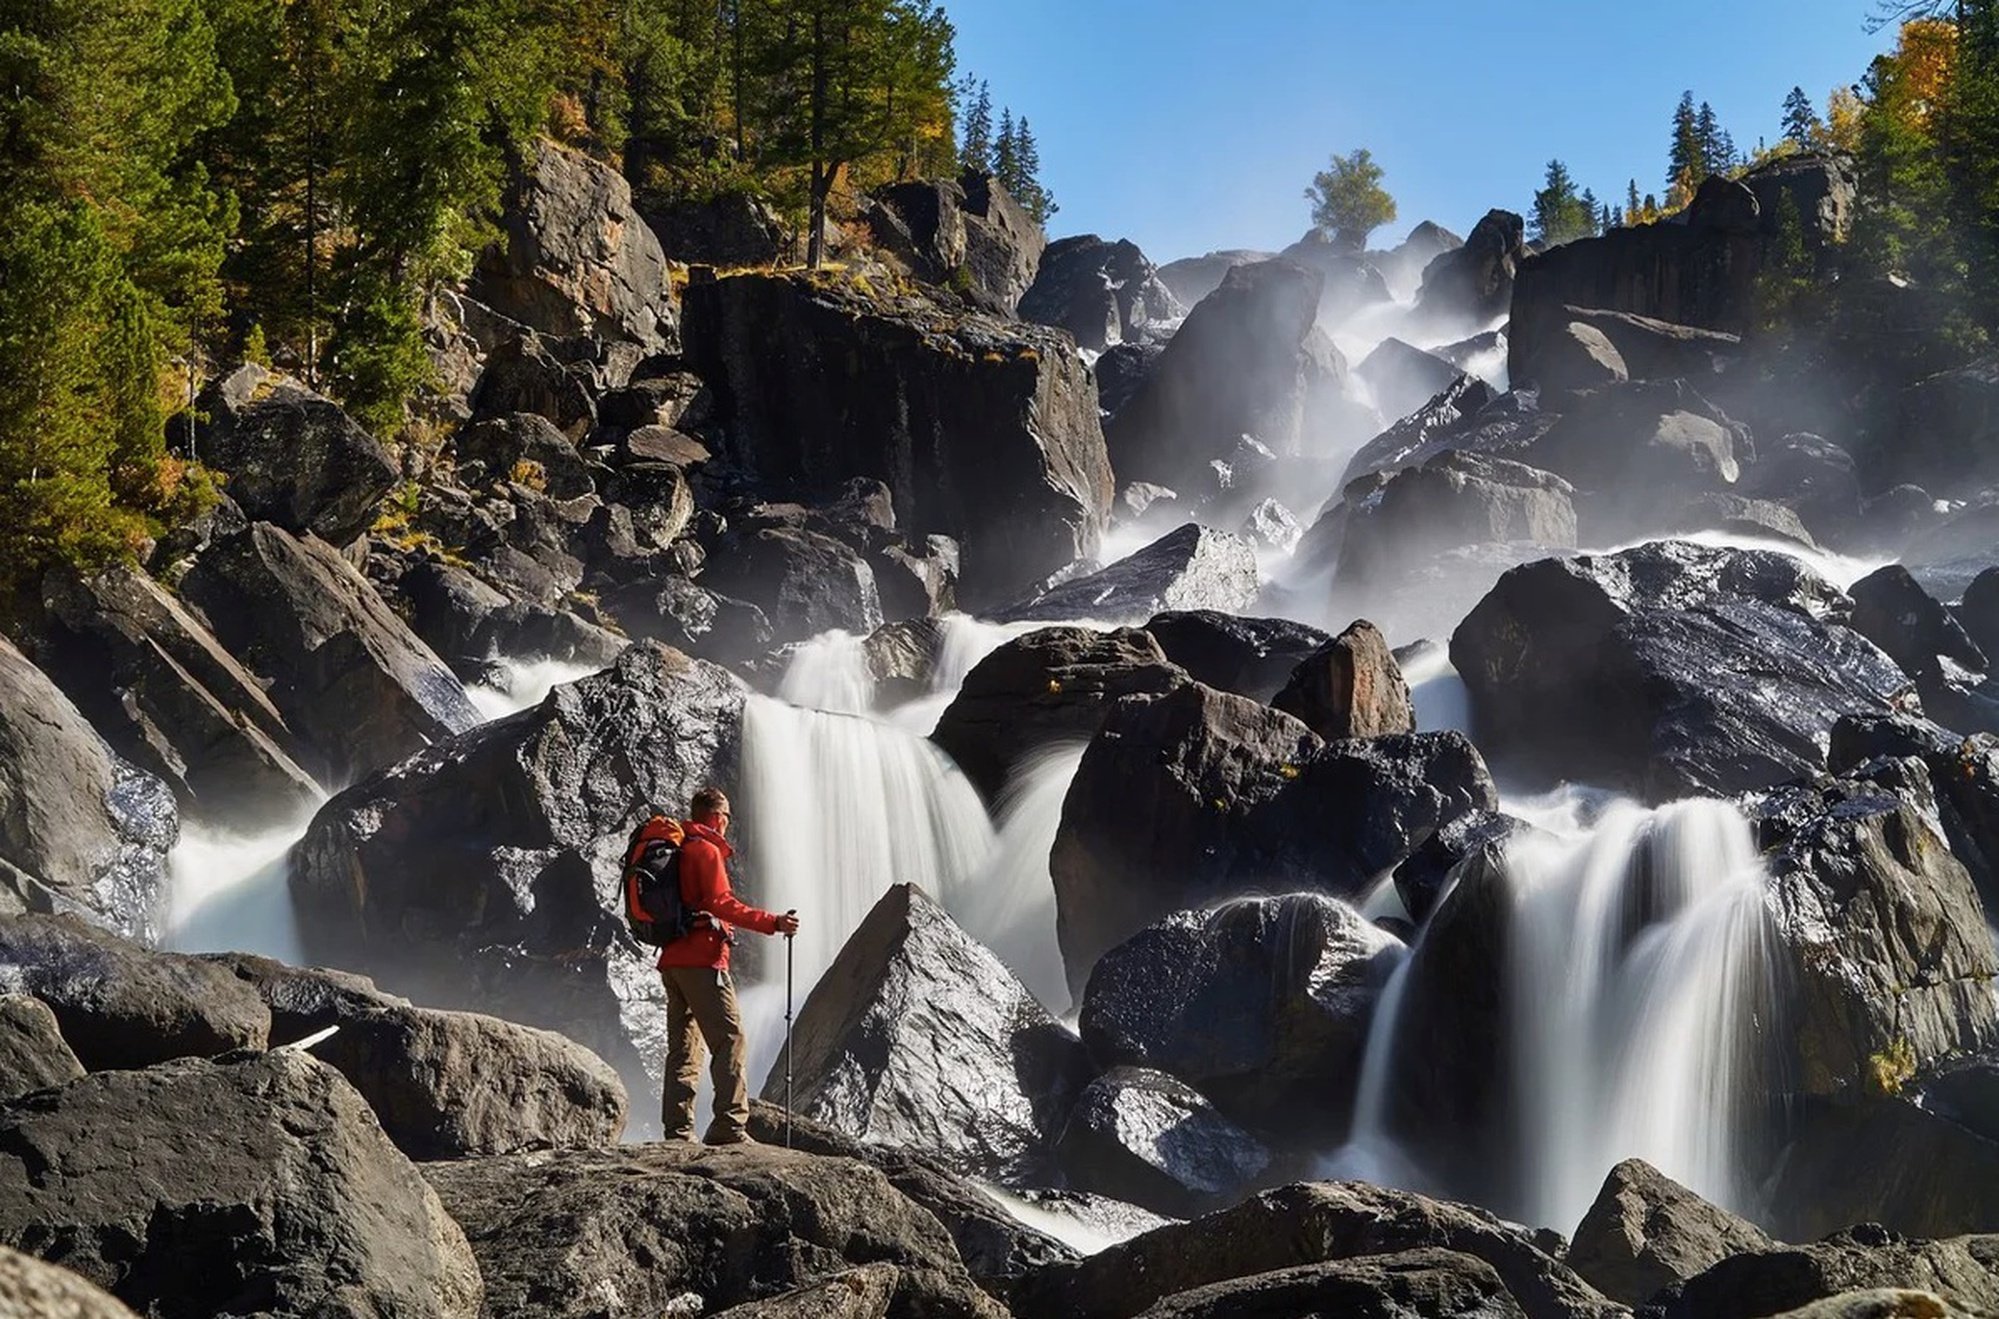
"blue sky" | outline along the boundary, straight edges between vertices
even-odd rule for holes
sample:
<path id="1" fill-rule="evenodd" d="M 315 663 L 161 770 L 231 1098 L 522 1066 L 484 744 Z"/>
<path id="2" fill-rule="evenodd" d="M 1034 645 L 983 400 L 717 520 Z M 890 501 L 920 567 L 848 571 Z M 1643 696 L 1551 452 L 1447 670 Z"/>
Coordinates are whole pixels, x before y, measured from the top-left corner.
<path id="1" fill-rule="evenodd" d="M 1133 238 L 1157 262 L 1222 247 L 1280 247 L 1299 237 L 1309 221 L 1302 190 L 1330 152 L 1368 145 L 1385 168 L 1401 214 L 1376 244 L 1429 217 L 1462 234 L 1492 205 L 1524 211 L 1550 157 L 1563 158 L 1580 183 L 1615 201 L 1635 174 L 1642 190 L 1662 191 L 1670 116 L 1682 89 L 1710 102 L 1741 147 L 1777 137 L 1782 98 L 1800 84 L 1821 104 L 1833 86 L 1855 83 L 1893 34 L 1864 31 L 1868 0 L 1598 0 L 1518 5 L 1452 0 L 945 0 L 958 32 L 959 69 L 990 81 L 994 99 L 1028 115 L 1040 147 L 1043 179 L 1061 204 L 1050 231 Z"/>

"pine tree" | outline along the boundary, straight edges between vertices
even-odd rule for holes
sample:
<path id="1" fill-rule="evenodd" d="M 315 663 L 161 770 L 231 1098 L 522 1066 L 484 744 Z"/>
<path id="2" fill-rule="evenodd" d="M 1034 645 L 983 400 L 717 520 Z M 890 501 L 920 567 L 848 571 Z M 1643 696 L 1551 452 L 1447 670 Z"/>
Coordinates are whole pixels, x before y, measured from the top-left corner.
<path id="1" fill-rule="evenodd" d="M 1696 124 L 1697 144 L 1696 165 L 1691 177 L 1691 183 L 1695 189 L 1710 176 L 1727 168 L 1732 152 L 1732 144 L 1724 151 L 1726 139 L 1711 104 L 1704 102 L 1699 107 Z"/>
<path id="2" fill-rule="evenodd" d="M 1691 90 L 1684 92 L 1675 112 L 1667 178 L 1669 194 L 1674 190 L 1696 187 L 1703 176 L 1703 148 L 1699 118 Z"/>
<path id="3" fill-rule="evenodd" d="M 1016 131 L 1010 107 L 1003 107 L 1000 128 L 994 147 L 992 172 L 1008 192 L 1016 195 L 1020 182 L 1020 174 Z"/>
<path id="4" fill-rule="evenodd" d="M 1596 231 L 1597 211 L 1594 199 L 1588 193 L 1578 194 L 1571 175 L 1561 160 L 1551 160 L 1547 167 L 1543 188 L 1535 194 L 1532 207 L 1531 235 L 1539 244 L 1550 247 L 1593 235 Z"/>
<path id="5" fill-rule="evenodd" d="M 971 99 L 964 116 L 963 137 L 959 159 L 960 171 L 976 174 L 992 173 L 994 152 L 991 96 L 987 82 L 982 79 L 978 84 L 976 97 Z"/>
<path id="6" fill-rule="evenodd" d="M 1822 131 L 1823 126 L 1810 96 L 1800 87 L 1795 86 L 1784 101 L 1782 137 L 1800 148 L 1809 148 Z"/>
<path id="7" fill-rule="evenodd" d="M 1628 182 L 1627 195 L 1623 212 L 1626 223 L 1636 224 L 1643 207 L 1637 183 L 1634 178 Z"/>
<path id="8" fill-rule="evenodd" d="M 1024 114 L 1018 122 L 1015 134 L 1016 170 L 1019 176 L 1019 189 L 1014 195 L 1038 225 L 1043 225 L 1059 208 L 1052 195 L 1040 181 L 1038 147 L 1027 119 Z"/>

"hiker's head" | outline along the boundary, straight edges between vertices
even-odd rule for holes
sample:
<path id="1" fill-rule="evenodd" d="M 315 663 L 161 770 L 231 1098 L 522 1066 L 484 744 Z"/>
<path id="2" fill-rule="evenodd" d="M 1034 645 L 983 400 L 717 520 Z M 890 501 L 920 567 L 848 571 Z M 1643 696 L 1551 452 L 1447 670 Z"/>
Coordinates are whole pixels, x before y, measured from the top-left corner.
<path id="1" fill-rule="evenodd" d="M 710 785 L 699 790 L 693 795 L 690 806 L 692 820 L 713 829 L 718 833 L 726 834 L 731 816 L 730 801 L 723 791 Z"/>

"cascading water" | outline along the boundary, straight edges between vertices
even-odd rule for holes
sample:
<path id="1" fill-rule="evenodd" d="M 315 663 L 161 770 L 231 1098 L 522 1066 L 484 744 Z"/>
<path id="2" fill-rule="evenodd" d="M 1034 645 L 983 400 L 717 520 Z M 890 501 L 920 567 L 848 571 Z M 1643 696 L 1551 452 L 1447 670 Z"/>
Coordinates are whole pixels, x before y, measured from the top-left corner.
<path id="1" fill-rule="evenodd" d="M 1774 1072 L 1783 1000 L 1764 872 L 1745 818 L 1730 803 L 1694 799 L 1653 810 L 1615 800 L 1585 826 L 1574 818 L 1585 795 L 1543 799 L 1532 813 L 1560 829 L 1523 835 L 1506 848 L 1505 877 L 1511 904 L 1505 960 L 1510 1125 L 1503 1155 L 1515 1184 L 1504 1210 L 1526 1221 L 1570 1229 L 1588 1208 L 1611 1166 L 1639 1156 L 1715 1203 L 1746 1213 L 1757 1209 L 1754 1171 L 1782 1078 Z M 1330 1159 L 1330 1172 L 1436 1191 L 1420 1141 L 1398 1147 L 1388 1112 L 1401 1050 L 1447 1048 L 1403 1012 L 1410 964 L 1405 961 L 1385 988 L 1368 1040 L 1350 1142 Z"/>

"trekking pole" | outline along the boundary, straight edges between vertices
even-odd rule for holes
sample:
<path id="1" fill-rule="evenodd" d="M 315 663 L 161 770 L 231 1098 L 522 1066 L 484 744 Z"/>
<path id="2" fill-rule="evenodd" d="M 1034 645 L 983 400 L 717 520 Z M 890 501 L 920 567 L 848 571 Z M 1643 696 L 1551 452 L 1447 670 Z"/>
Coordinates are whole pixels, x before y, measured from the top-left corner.
<path id="1" fill-rule="evenodd" d="M 785 1119 L 785 1148 L 790 1149 L 792 1145 L 793 1079 L 792 1044 L 794 965 L 794 935 L 787 933 L 786 937 L 786 984 L 784 1057 Z"/>

